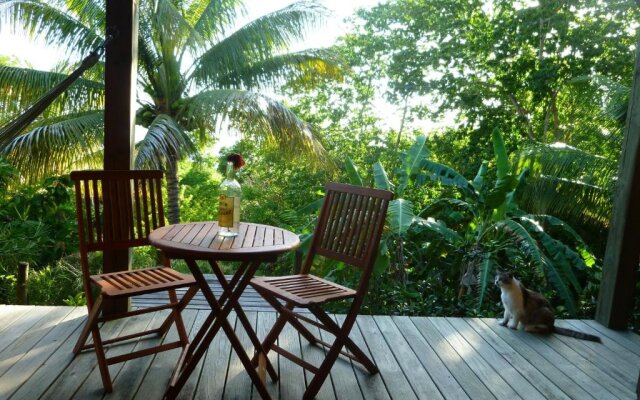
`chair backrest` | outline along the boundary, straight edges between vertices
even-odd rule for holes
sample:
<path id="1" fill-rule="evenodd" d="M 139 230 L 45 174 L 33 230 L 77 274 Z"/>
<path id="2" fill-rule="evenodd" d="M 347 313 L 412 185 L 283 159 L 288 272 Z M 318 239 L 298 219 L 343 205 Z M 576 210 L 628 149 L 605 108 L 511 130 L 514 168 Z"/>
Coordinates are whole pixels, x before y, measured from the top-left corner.
<path id="1" fill-rule="evenodd" d="M 161 189 L 162 171 L 97 171 L 73 171 L 70 176 L 75 185 L 76 209 L 81 253 L 127 248 L 148 245 L 148 236 L 152 230 L 165 225 Z"/>
<path id="2" fill-rule="evenodd" d="M 384 226 L 388 205 L 393 196 L 392 192 L 383 190 L 337 183 L 327 183 L 326 188 L 326 193 L 308 255 L 300 273 L 308 273 L 315 255 L 320 255 L 362 269 L 362 278 L 367 282 L 372 270 L 377 254 L 379 243 Z"/>

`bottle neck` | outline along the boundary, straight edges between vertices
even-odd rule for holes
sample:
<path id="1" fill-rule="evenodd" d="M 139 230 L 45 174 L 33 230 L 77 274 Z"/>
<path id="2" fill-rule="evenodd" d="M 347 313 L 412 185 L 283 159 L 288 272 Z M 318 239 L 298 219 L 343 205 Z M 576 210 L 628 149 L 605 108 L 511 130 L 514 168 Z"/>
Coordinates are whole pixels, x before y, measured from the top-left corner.
<path id="1" fill-rule="evenodd" d="M 235 180 L 236 171 L 235 170 L 232 162 L 227 162 L 226 173 L 226 179 L 229 180 Z"/>

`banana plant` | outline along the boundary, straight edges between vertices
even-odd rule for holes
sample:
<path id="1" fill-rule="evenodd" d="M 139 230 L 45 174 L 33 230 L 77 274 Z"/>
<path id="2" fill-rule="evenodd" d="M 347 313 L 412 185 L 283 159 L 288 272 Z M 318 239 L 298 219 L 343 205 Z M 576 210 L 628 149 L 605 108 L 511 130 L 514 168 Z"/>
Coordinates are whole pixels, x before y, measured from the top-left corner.
<path id="1" fill-rule="evenodd" d="M 492 133 L 494 152 L 495 178 L 492 183 L 488 178 L 489 163 L 483 161 L 475 178 L 469 181 L 452 168 L 426 159 L 421 167 L 426 179 L 436 181 L 445 186 L 457 189 L 460 197 L 437 199 L 418 213 L 417 220 L 430 223 L 418 222 L 411 227 L 409 239 L 419 241 L 429 237 L 427 246 L 441 246 L 443 241 L 451 247 L 462 250 L 463 256 L 459 263 L 461 267 L 461 294 L 477 285 L 480 306 L 484 300 L 489 282 L 496 269 L 516 269 L 515 265 L 524 264 L 532 267 L 540 278 L 551 283 L 572 315 L 577 311 L 575 297 L 582 289 L 575 272 L 594 265 L 595 260 L 581 237 L 567 224 L 559 219 L 549 215 L 528 214 L 520 209 L 517 204 L 518 194 L 525 186 L 528 171 L 524 170 L 517 176 L 513 173 L 514 169 L 510 163 L 500 130 L 496 128 Z"/>
<path id="2" fill-rule="evenodd" d="M 415 143 L 405 153 L 401 153 L 400 167 L 395 171 L 395 184 L 390 181 L 388 173 L 379 161 L 375 162 L 372 166 L 373 186 L 381 189 L 393 191 L 395 195 L 389 206 L 386 221 L 386 228 L 381 241 L 375 268 L 378 274 L 388 270 L 390 266 L 394 266 L 402 281 L 406 281 L 406 274 L 404 270 L 404 259 L 406 255 L 403 246 L 404 237 L 409 228 L 418 218 L 414 211 L 414 203 L 403 197 L 406 189 L 413 186 L 420 186 L 427 182 L 422 173 L 422 166 L 429 154 L 426 145 L 426 137 L 418 136 Z M 348 183 L 360 186 L 368 185 L 351 159 L 346 158 L 344 168 Z M 322 198 L 304 206 L 297 211 L 302 214 L 306 214 L 317 211 L 322 206 Z M 305 251 L 305 244 L 310 241 L 310 235 L 303 236 L 302 251 Z"/>

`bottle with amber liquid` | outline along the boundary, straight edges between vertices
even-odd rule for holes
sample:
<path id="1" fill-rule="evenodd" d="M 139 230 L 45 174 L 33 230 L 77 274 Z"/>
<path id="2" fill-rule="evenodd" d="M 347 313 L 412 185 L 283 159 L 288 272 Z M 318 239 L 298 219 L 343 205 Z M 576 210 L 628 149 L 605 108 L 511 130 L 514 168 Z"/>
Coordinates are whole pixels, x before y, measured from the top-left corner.
<path id="1" fill-rule="evenodd" d="M 241 193 L 241 187 L 239 183 L 236 179 L 236 169 L 232 161 L 228 161 L 226 169 L 226 177 L 221 184 L 219 188 L 219 198 L 218 221 L 220 229 L 219 234 L 222 236 L 235 236 L 239 233 Z"/>

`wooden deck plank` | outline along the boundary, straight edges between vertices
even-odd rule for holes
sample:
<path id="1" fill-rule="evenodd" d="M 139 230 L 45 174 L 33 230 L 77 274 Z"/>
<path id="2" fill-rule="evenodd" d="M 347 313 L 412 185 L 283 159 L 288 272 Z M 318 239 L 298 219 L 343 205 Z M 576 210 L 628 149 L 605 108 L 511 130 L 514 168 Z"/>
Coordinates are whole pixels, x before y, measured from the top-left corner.
<path id="1" fill-rule="evenodd" d="M 97 362 L 84 382 L 76 382 L 73 378 L 66 381 L 66 385 L 72 385 L 76 386 L 77 390 L 72 398 L 79 400 L 103 398 L 104 390 Z M 125 326 L 120 335 L 126 335 L 143 331 L 150 328 L 148 328 L 153 316 L 150 314 L 142 314 L 144 315 L 135 316 L 125 320 Z M 111 357 L 131 352 L 137 343 L 137 340 L 123 343 L 119 345 L 109 346 L 106 356 Z M 116 380 L 122 368 L 123 363 L 119 363 L 108 366 L 112 381 Z M 90 357 L 95 360 L 95 352 L 88 351 L 77 357 Z M 103 340 L 108 337 L 101 333 Z M 55 397 L 58 398 L 71 398 L 69 395 L 65 397 Z"/>
<path id="2" fill-rule="evenodd" d="M 465 361 L 470 368 L 480 379 L 491 392 L 499 399 L 514 399 L 520 397 L 508 383 L 494 370 L 492 366 L 477 353 L 473 349 L 457 330 L 443 317 L 430 318 L 430 320 L 443 336 Z"/>
<path id="3" fill-rule="evenodd" d="M 462 319 L 456 318 L 446 318 L 446 320 L 473 348 L 512 388 L 521 398 L 526 399 L 544 400 L 545 398 L 538 390 L 535 384 L 530 383 L 527 379 L 520 374 L 518 370 L 512 367 L 510 363 L 485 340 Z"/>
<path id="4" fill-rule="evenodd" d="M 613 378 L 625 385 L 631 384 L 632 385 L 636 383 L 637 378 L 635 370 L 639 364 L 635 363 L 630 363 L 611 351 L 601 344 L 560 335 L 553 335 L 583 357 L 589 360 L 597 360 L 596 366 Z M 556 325 L 562 327 L 571 329 L 574 327 L 563 321 L 557 321 Z"/>
<path id="5" fill-rule="evenodd" d="M 371 375 L 364 367 L 357 363 L 352 362 L 353 372 L 359 387 L 362 393 L 363 398 L 368 399 L 375 399 L 386 400 L 391 398 L 386 387 L 381 373 Z M 363 337 L 362 332 L 357 323 L 351 330 L 350 337 L 380 369 L 381 365 L 377 363 L 376 359 L 372 354 L 368 346 Z M 345 315 L 334 315 L 335 320 L 341 327 L 344 322 Z M 348 375 L 342 378 L 347 380 L 351 377 Z"/>
<path id="6" fill-rule="evenodd" d="M 152 357 L 152 363 L 139 386 L 134 398 L 143 400 L 150 399 L 160 399 L 164 394 L 172 373 L 176 365 L 178 354 L 175 352 L 181 352 L 180 348 L 175 350 L 159 353 Z M 192 331 L 198 312 L 195 310 L 185 310 L 182 314 L 183 322 L 187 333 Z M 165 342 L 171 342 L 179 339 L 178 333 L 174 323 L 165 336 Z"/>
<path id="7" fill-rule="evenodd" d="M 553 362 L 548 360 L 526 341 L 524 335 L 513 334 L 510 330 L 498 325 L 497 320 L 491 319 L 474 319 L 474 325 L 483 330 L 488 329 L 494 333 L 498 338 L 506 343 L 520 355 L 557 386 L 561 390 L 573 399 L 595 399 L 568 375 L 571 371 L 558 368 Z"/>
<path id="8" fill-rule="evenodd" d="M 77 324 L 77 328 L 66 338 L 53 330 L 50 334 L 50 340 L 56 343 L 49 348 L 53 351 L 50 357 L 29 377 L 28 384 L 24 384 L 13 394 L 12 398 L 17 399 L 36 399 L 42 397 L 47 390 L 69 367 L 73 360 L 72 350 L 77 336 L 86 319 L 86 307 L 67 307 L 71 312 L 63 323 L 73 323 Z M 46 336 L 36 347 L 42 349 L 41 345 L 45 344 L 48 339 Z"/>
<path id="9" fill-rule="evenodd" d="M 319 367 L 322 363 L 325 357 L 325 349 L 320 346 L 311 345 L 303 336 L 299 335 L 299 339 L 301 343 L 301 350 L 302 358 L 313 365 Z M 333 381 L 331 373 L 326 379 L 316 396 L 317 399 L 322 400 L 336 400 L 336 395 Z M 320 329 L 307 323 L 302 323 L 306 328 L 318 338 L 320 335 Z M 309 371 L 304 370 L 305 378 L 307 385 L 311 382 L 315 375 Z M 348 364 L 348 361 L 338 359 L 335 364 Z M 331 342 L 334 339 L 330 339 Z"/>
<path id="10" fill-rule="evenodd" d="M 277 312 L 258 312 L 256 333 L 261 342 L 266 337 L 271 328 L 276 322 Z M 272 399 L 280 399 L 279 381 L 273 382 L 267 374 L 266 381 L 266 387 Z M 272 351 L 267 354 L 269 359 L 278 374 L 279 367 L 278 354 Z M 261 399 L 260 395 L 254 388 L 252 391 L 252 399 Z"/>
<path id="11" fill-rule="evenodd" d="M 415 399 L 417 397 L 412 388 L 401 367 L 398 363 L 392 351 L 386 342 L 382 334 L 377 327 L 372 316 L 359 316 L 357 322 L 363 337 L 372 354 L 374 361 L 380 370 L 382 378 L 391 397 L 395 399 Z"/>
<path id="12" fill-rule="evenodd" d="M 306 388 L 304 371 L 300 366 L 285 358 L 279 355 L 279 376 L 282 378 L 279 380 L 280 390 L 280 395 L 282 399 L 301 399 Z M 289 324 L 286 324 L 278 338 L 278 345 L 296 356 L 301 357 L 300 339 L 296 330 Z M 330 384 L 329 381 L 325 381 L 325 385 Z"/>
<path id="13" fill-rule="evenodd" d="M 432 347 L 457 381 L 464 389 L 468 396 L 477 399 L 495 399 L 495 397 L 487 388 L 459 354 L 455 350 L 430 321 L 429 319 L 415 318 L 411 318 L 421 334 Z"/>
<path id="14" fill-rule="evenodd" d="M 151 365 L 154 357 L 150 355 L 145 357 L 138 358 L 122 363 L 120 372 L 113 380 L 113 386 L 122 389 L 105 394 L 104 399 L 111 400 L 124 400 L 133 398 L 142 382 L 143 379 Z M 162 337 L 154 335 L 142 340 L 137 341 L 132 351 L 136 351 L 160 345 L 163 341 Z M 154 313 L 150 322 L 149 326 L 153 328 L 160 326 L 167 316 L 169 312 L 166 310 L 162 312 Z M 177 358 L 179 355 L 179 350 L 175 349 L 170 351 Z"/>
<path id="15" fill-rule="evenodd" d="M 208 399 L 219 399 L 223 396 L 232 349 L 229 341 L 221 330 L 213 340 L 205 356 L 198 365 L 185 386 L 181 391 L 177 399 L 191 399 L 192 395 L 195 391 L 195 399 L 205 400 Z M 231 314 L 229 317 L 230 324 L 235 325 L 235 314 Z M 201 310 L 199 313 L 204 315 L 209 313 Z"/>
<path id="16" fill-rule="evenodd" d="M 437 398 L 454 399 L 512 398 L 585 399 L 635 399 L 635 394 L 640 346 L 633 337 L 626 334 L 594 328 L 590 321 L 559 321 L 558 325 L 602 335 L 603 345 L 555 335 L 547 337 L 499 327 L 494 319 L 360 316 L 350 336 L 381 368 L 381 374 L 371 375 L 357 363 L 342 358 L 335 364 L 317 399 L 341 399 Z M 86 318 L 85 307 L 28 307 L 24 313 L 16 306 L 0 306 L 0 319 L 13 314 L 10 331 L 18 336 L 0 354 L 0 398 L 17 399 L 161 399 L 179 353 L 178 349 L 110 366 L 115 391 L 105 397 L 94 352 L 86 351 L 74 359 L 71 350 Z M 205 399 L 258 398 L 243 367 L 232 353 L 229 341 L 224 334 L 219 334 L 179 395 L 180 399 Z M 278 370 L 281 379 L 273 384 L 269 379 L 267 387 L 274 399 L 299 399 L 312 376 L 308 373 L 306 379 L 302 368 L 271 351 L 269 356 Z M 159 325 L 165 311 L 107 323 L 102 331 L 106 338 Z M 316 365 L 324 356 L 324 350 L 311 346 L 289 326 L 280 340 L 282 346 Z M 276 312 L 247 313 L 260 338 L 264 337 L 275 321 Z M 160 338 L 139 340 L 107 348 L 108 356 L 148 347 Z M 203 322 L 208 312 L 188 309 L 183 315 L 191 338 Z M 233 315 L 236 332 L 251 355 L 252 347 Z M 495 389 L 497 379 L 501 379 L 514 393 Z M 163 341 L 173 341 L 178 335 L 173 326 Z M 331 342 L 333 337 L 320 332 L 324 340 Z M 336 314 L 335 319 L 341 323 L 345 316 Z M 493 393 L 486 386 L 493 386 Z"/>
<path id="17" fill-rule="evenodd" d="M 427 372 L 433 380 L 442 395 L 449 400 L 460 400 L 469 398 L 463 389 L 440 359 L 437 354 L 421 334 L 413 323 L 410 317 L 402 316 L 394 316 L 393 319 L 401 334 L 415 353 Z"/>
<path id="18" fill-rule="evenodd" d="M 530 353 L 527 352 L 524 356 L 522 355 L 498 336 L 492 333 L 488 327 L 481 322 L 471 318 L 466 318 L 462 320 L 469 325 L 473 329 L 498 353 L 529 382 L 535 386 L 537 391 L 541 393 L 545 399 L 561 400 L 565 400 L 570 398 L 557 386 L 534 366 L 529 359 Z M 505 365 L 504 368 L 510 368 Z M 561 382 L 560 385 L 567 382 Z"/>
<path id="19" fill-rule="evenodd" d="M 69 347 L 68 353 L 71 358 L 70 363 L 65 365 L 53 366 L 60 369 L 60 375 L 50 387 L 46 389 L 43 397 L 51 399 L 67 399 L 71 398 L 77 389 L 86 379 L 97 365 L 97 360 L 94 352 L 89 350 L 83 352 L 74 358 L 72 351 L 80 331 L 77 331 L 67 340 Z M 104 325 L 101 331 L 104 337 L 120 336 L 126 325 L 126 320 L 117 320 Z M 81 321 L 81 327 L 86 321 L 86 308 L 83 307 L 85 314 Z M 107 355 L 109 354 L 110 348 L 105 349 Z M 100 389 L 102 387 L 100 382 Z"/>
<path id="20" fill-rule="evenodd" d="M 496 320 L 483 318 L 482 321 L 486 323 L 493 330 L 504 338 L 509 337 L 516 337 L 535 351 L 559 369 L 567 374 L 575 382 L 596 399 L 605 399 L 616 398 L 606 387 L 585 373 L 576 365 L 574 361 L 568 360 L 553 348 L 553 344 L 558 342 L 552 342 L 540 340 L 536 335 L 521 331 L 510 330 L 504 327 L 496 325 Z"/>
<path id="21" fill-rule="evenodd" d="M 392 344 L 391 348 L 394 355 L 404 374 L 418 398 L 440 399 L 444 398 L 416 355 L 395 324 L 390 316 L 375 316 L 374 321 L 388 344 Z"/>
<path id="22" fill-rule="evenodd" d="M 0 312 L 0 335 L 6 329 L 11 326 L 12 323 L 21 316 L 33 310 L 36 306 L 27 306 L 7 305 L 3 305 L 3 308 Z"/>
<path id="23" fill-rule="evenodd" d="M 65 320 L 68 315 L 74 309 L 70 308 L 61 307 L 53 310 L 47 313 L 47 317 L 42 319 L 39 323 L 21 335 L 6 348 L 0 361 L 0 379 L 2 379 L 2 375 L 28 353 L 44 337 L 61 322 Z"/>
<path id="24" fill-rule="evenodd" d="M 550 347 L 566 360 L 579 368 L 592 380 L 596 381 L 605 386 L 608 392 L 620 398 L 633 398 L 634 393 L 627 387 L 616 379 L 611 376 L 598 365 L 593 363 L 589 358 L 582 355 L 577 352 L 570 346 L 557 337 L 557 335 L 552 335 L 547 337 L 535 336 L 532 335 L 534 339 L 543 343 Z M 597 360 L 598 364 L 601 360 Z"/>
<path id="25" fill-rule="evenodd" d="M 224 385 L 224 397 L 231 399 L 246 399 L 251 398 L 252 388 L 252 384 L 251 379 L 235 351 L 231 351 L 231 356 L 227 370 L 227 374 L 226 381 Z M 234 329 L 236 334 L 247 354 L 252 356 L 254 352 L 252 344 L 245 330 L 240 321 L 236 318 L 235 313 L 231 313 L 230 319 L 235 320 Z M 255 332 L 257 316 L 256 312 L 247 312 L 246 315 Z"/>
<path id="26" fill-rule="evenodd" d="M 604 348 L 614 355 L 614 359 L 619 357 L 632 365 L 640 365 L 640 356 L 628 350 L 607 336 L 601 333 L 583 321 L 579 320 L 565 320 L 570 324 L 572 328 L 583 332 L 595 335 L 600 337 L 602 342 L 601 344 L 589 342 L 593 347 Z"/>
<path id="27" fill-rule="evenodd" d="M 15 361 L 5 373 L 0 380 L 0 398 L 8 398 L 22 386 L 32 384 L 41 388 L 51 382 L 45 379 L 29 381 L 32 376 L 36 375 L 42 378 L 42 373 L 37 373 L 40 367 L 47 362 L 57 350 L 61 341 L 65 341 L 80 325 L 80 321 L 77 317 L 79 313 L 68 308 L 64 308 L 65 317 L 54 327 L 48 330 L 46 334 L 40 339 L 36 345 L 28 349 L 22 357 L 16 357 Z M 54 367 L 60 368 L 60 364 Z M 23 385 L 23 381 L 28 383 Z M 39 391 L 36 386 L 35 391 Z"/>
<path id="28" fill-rule="evenodd" d="M 18 317 L 5 329 L 0 334 L 0 352 L 2 352 L 16 340 L 25 332 L 27 332 L 38 323 L 42 322 L 46 322 L 49 317 L 49 312 L 53 311 L 56 307 L 44 306 L 45 307 L 37 312 L 29 312 L 22 314 Z"/>
<path id="29" fill-rule="evenodd" d="M 584 320 L 584 324 L 585 323 L 599 332 L 603 335 L 609 338 L 627 349 L 637 355 L 640 355 L 640 336 L 632 332 L 626 331 L 618 331 L 607 328 L 595 321 L 591 320 Z"/>
<path id="30" fill-rule="evenodd" d="M 338 400 L 355 400 L 362 399 L 363 397 L 355 376 L 354 367 L 353 363 L 346 357 L 340 356 L 330 372 L 330 376 L 335 396 Z M 323 330 L 316 328 L 317 332 L 317 336 L 322 340 L 328 343 L 333 343 L 335 336 Z M 325 350 L 322 354 L 326 354 Z"/>

